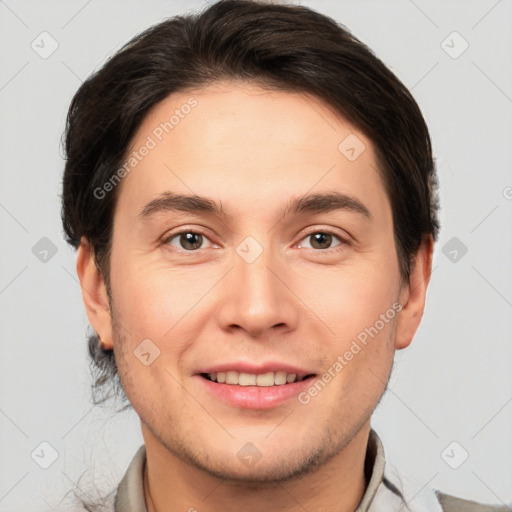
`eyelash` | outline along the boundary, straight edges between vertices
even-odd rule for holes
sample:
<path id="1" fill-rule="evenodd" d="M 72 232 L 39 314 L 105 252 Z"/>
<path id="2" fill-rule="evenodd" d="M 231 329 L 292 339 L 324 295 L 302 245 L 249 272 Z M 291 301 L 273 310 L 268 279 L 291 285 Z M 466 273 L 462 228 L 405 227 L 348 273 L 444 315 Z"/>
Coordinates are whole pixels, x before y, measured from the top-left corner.
<path id="1" fill-rule="evenodd" d="M 316 253 L 324 253 L 342 250 L 344 246 L 348 245 L 348 241 L 332 230 L 328 229 L 315 229 L 303 235 L 299 242 L 315 234 L 321 234 L 330 235 L 339 240 L 339 244 L 331 248 L 323 249 L 305 248 Z M 190 229 L 186 229 L 172 234 L 164 238 L 161 242 L 165 245 L 169 245 L 172 240 L 183 234 L 191 234 L 200 235 L 208 239 L 212 243 L 208 236 L 203 232 Z M 188 250 L 180 248 L 178 252 L 185 253 L 197 253 L 202 249 Z"/>

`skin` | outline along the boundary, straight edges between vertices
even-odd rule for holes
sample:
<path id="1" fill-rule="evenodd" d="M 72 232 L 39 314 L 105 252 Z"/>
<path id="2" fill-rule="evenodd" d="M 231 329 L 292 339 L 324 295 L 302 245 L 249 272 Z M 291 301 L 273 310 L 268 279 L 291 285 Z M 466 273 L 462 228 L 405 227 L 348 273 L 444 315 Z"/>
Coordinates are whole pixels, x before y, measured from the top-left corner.
<path id="1" fill-rule="evenodd" d="M 78 250 L 77 267 L 89 320 L 106 347 L 114 348 L 124 389 L 140 420 L 148 459 L 148 476 L 145 488 L 148 510 L 255 511 L 267 510 L 354 511 L 365 492 L 364 461 L 372 413 L 386 388 L 396 350 L 409 346 L 421 320 L 430 273 L 433 243 L 430 236 L 422 242 L 409 283 L 401 283 L 390 207 L 370 140 L 318 99 L 304 94 L 265 90 L 253 84 L 225 81 L 194 92 L 172 94 L 146 116 L 133 141 L 132 148 L 139 148 L 155 128 L 193 95 L 199 103 L 122 181 L 115 212 L 111 261 L 111 303 L 86 238 Z M 306 405 L 293 398 L 269 409 L 258 410 L 229 406 L 209 393 L 197 373 L 200 368 L 229 361 L 259 362 L 272 360 L 294 365 L 320 376 L 349 348 L 353 340 L 398 301 L 403 309 Z M 367 206 L 372 218 L 348 210 L 281 216 L 281 208 L 294 196 L 333 191 L 349 194 Z M 162 212 L 144 220 L 137 216 L 146 204 L 164 191 L 205 196 L 222 205 L 224 216 L 201 213 Z M 367 146 L 355 161 L 350 161 L 337 149 L 341 141 L 352 132 Z M 143 339 L 149 339 L 160 349 L 160 357 L 146 367 L 133 354 Z M 246 236 L 252 236 L 264 250 L 253 263 L 248 263 L 235 252 Z M 180 244 L 180 236 L 165 240 L 180 230 L 204 234 L 201 247 L 194 251 Z M 250 467 L 239 460 L 236 453 L 249 441 L 261 452 L 261 459 Z M 319 248 L 311 234 L 327 231 L 336 235 Z"/>

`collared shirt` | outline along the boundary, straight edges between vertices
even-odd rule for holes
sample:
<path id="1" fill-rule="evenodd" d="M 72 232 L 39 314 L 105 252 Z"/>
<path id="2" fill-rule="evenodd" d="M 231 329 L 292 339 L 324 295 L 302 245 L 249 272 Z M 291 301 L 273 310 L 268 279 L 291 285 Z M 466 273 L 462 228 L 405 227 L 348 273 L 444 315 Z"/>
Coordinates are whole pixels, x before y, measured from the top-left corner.
<path id="1" fill-rule="evenodd" d="M 511 508 L 481 505 L 474 502 L 453 497 L 431 489 L 423 490 L 419 495 L 417 492 L 418 486 L 397 473 L 393 468 L 386 466 L 384 449 L 381 441 L 376 432 L 371 428 L 365 461 L 365 473 L 369 479 L 364 495 L 355 512 L 504 512 L 509 512 Z M 145 502 L 143 477 L 146 461 L 146 445 L 142 445 L 133 458 L 124 476 L 119 485 L 115 499 L 114 512 L 148 512 Z"/>

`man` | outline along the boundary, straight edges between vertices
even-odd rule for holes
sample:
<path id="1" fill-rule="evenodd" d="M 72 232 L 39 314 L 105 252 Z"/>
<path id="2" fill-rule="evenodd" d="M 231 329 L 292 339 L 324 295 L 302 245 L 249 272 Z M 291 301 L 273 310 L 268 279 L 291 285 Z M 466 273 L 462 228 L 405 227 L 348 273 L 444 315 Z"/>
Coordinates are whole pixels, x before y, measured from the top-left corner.
<path id="1" fill-rule="evenodd" d="M 440 511 L 503 510 L 430 491 L 410 500 L 400 478 L 386 468 L 383 448 L 370 417 L 386 389 L 396 350 L 409 346 L 421 320 L 431 269 L 433 247 L 438 229 L 435 173 L 428 130 L 418 107 L 402 83 L 363 45 L 333 21 L 304 7 L 231 0 L 214 3 L 200 15 L 172 18 L 140 34 L 83 84 L 72 101 L 68 117 L 62 217 L 68 241 L 78 248 L 77 267 L 87 314 L 96 334 L 89 339 L 91 356 L 103 374 L 97 382 L 119 378 L 123 391 L 140 418 L 144 444 L 136 454 L 115 495 L 115 512 L 308 510 L 341 512 L 395 510 Z"/>

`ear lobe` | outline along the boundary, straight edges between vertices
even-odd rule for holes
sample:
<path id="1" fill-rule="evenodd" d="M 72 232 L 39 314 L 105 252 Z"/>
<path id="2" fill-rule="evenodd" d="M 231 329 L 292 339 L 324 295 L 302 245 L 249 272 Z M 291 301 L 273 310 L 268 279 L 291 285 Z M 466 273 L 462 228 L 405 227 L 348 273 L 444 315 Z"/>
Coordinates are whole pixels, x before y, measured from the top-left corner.
<path id="1" fill-rule="evenodd" d="M 111 318 L 107 290 L 101 271 L 97 268 L 92 248 L 89 242 L 86 238 L 82 237 L 77 253 L 77 257 L 76 268 L 82 291 L 82 296 L 89 321 L 92 326 L 99 336 L 105 349 L 113 349 Z"/>
<path id="2" fill-rule="evenodd" d="M 420 324 L 423 314 L 425 303 L 427 287 L 429 283 L 432 270 L 432 259 L 434 243 L 432 236 L 429 235 L 423 239 L 414 261 L 409 280 L 409 283 L 404 285 L 400 299 L 402 305 L 402 309 L 398 315 L 395 348 L 402 349 L 409 346 Z"/>

